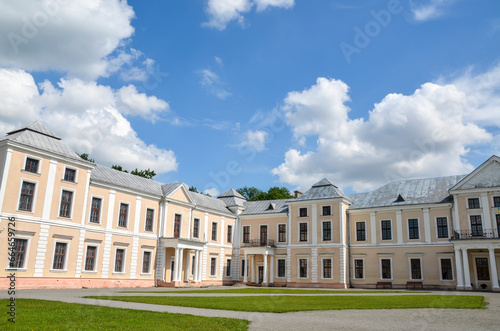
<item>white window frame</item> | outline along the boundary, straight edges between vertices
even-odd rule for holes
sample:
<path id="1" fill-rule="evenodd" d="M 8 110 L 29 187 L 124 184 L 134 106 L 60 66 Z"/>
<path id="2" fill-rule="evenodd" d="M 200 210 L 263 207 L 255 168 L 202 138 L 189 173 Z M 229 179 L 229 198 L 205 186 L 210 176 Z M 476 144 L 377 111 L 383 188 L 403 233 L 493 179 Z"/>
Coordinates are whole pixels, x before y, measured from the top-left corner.
<path id="1" fill-rule="evenodd" d="M 297 257 L 297 278 L 300 279 L 309 279 L 309 273 L 310 267 L 309 258 L 307 257 Z M 300 260 L 306 260 L 307 262 L 307 264 L 306 277 L 301 277 L 300 274 Z"/>
<path id="2" fill-rule="evenodd" d="M 72 166 L 65 165 L 64 168 L 62 175 L 61 181 L 65 183 L 73 184 L 74 185 L 78 184 L 78 171 L 79 169 L 75 167 L 70 167 Z M 76 170 L 75 171 L 75 180 L 74 182 L 68 181 L 64 179 L 66 171 L 66 169 Z"/>
<path id="3" fill-rule="evenodd" d="M 439 257 L 439 269 L 440 281 L 447 282 L 454 282 L 455 280 L 455 272 L 453 263 L 453 259 L 450 257 Z M 442 276 L 442 263 L 441 261 L 443 260 L 446 259 L 450 260 L 451 264 L 451 271 L 452 279 L 443 279 Z"/>
<path id="4" fill-rule="evenodd" d="M 467 210 L 481 210 L 482 208 L 482 204 L 481 197 L 479 196 L 468 196 L 466 199 L 466 204 Z M 478 199 L 479 204 L 479 208 L 469 208 L 469 199 Z"/>
<path id="5" fill-rule="evenodd" d="M 36 205 L 37 192 L 39 184 L 39 182 L 32 180 L 21 178 L 17 201 L 16 206 L 16 210 L 17 212 L 26 213 L 34 213 Z M 19 204 L 21 196 L 23 184 L 24 182 L 31 183 L 35 185 L 33 196 L 33 201 L 31 211 L 28 211 L 19 209 Z"/>
<path id="6" fill-rule="evenodd" d="M 231 244 L 233 243 L 234 239 L 234 225 L 232 224 L 227 224 L 226 227 L 226 243 Z M 231 236 L 229 237 L 227 236 L 229 229 L 230 226 L 231 228 Z"/>
<path id="7" fill-rule="evenodd" d="M 392 219 L 381 219 L 380 222 L 380 240 L 383 242 L 392 241 L 394 240 L 393 229 L 392 223 Z M 390 223 L 391 229 L 390 227 L 391 238 L 389 239 L 383 239 L 383 235 L 382 222 L 384 221 L 389 221 Z"/>
<path id="8" fill-rule="evenodd" d="M 333 216 L 333 209 L 332 205 L 321 205 L 321 212 L 320 216 L 326 216 L 324 217 Z M 330 207 L 330 214 L 328 215 L 324 215 L 323 212 L 323 207 Z"/>
<path id="9" fill-rule="evenodd" d="M 321 241 L 324 242 L 333 242 L 333 220 L 325 220 L 321 221 Z M 331 223 L 330 226 L 330 240 L 324 240 L 323 235 L 323 224 L 326 223 Z"/>
<path id="10" fill-rule="evenodd" d="M 334 272 L 334 265 L 333 261 L 334 261 L 333 257 L 322 257 L 321 260 L 321 279 L 330 280 L 334 279 L 333 278 Z M 331 277 L 324 277 L 324 261 L 326 260 L 330 260 L 331 262 Z"/>
<path id="11" fill-rule="evenodd" d="M 95 225 L 101 225 L 102 223 L 102 213 L 104 202 L 104 197 L 95 195 L 91 195 L 90 197 L 89 212 L 88 221 L 87 219 L 88 224 Z M 100 199 L 101 201 L 101 203 L 99 213 L 99 221 L 100 222 L 96 223 L 90 221 L 92 212 L 92 202 L 94 198 Z"/>
<path id="12" fill-rule="evenodd" d="M 62 240 L 58 239 L 59 240 L 54 240 L 53 248 L 52 257 L 51 263 L 49 271 L 52 272 L 67 272 L 67 264 L 70 246 L 70 241 L 66 240 Z M 66 249 L 64 259 L 64 268 L 62 269 L 55 269 L 53 268 L 54 264 L 55 254 L 57 243 L 61 243 L 66 244 Z"/>
<path id="13" fill-rule="evenodd" d="M 230 258 L 226 258 L 226 265 L 224 275 L 225 278 L 230 278 L 232 275 L 232 259 Z M 229 265 L 229 269 L 228 268 Z M 229 274 L 228 273 L 229 270 Z"/>
<path id="14" fill-rule="evenodd" d="M 447 216 L 436 216 L 435 219 L 435 223 L 436 239 L 438 240 L 442 240 L 449 239 L 450 237 L 450 228 L 449 217 Z M 448 233 L 447 237 L 440 238 L 438 235 L 438 228 L 437 219 L 439 218 L 446 218 L 447 227 L 447 231 Z"/>
<path id="15" fill-rule="evenodd" d="M 141 272 L 140 275 L 151 275 L 152 273 L 153 252 L 153 250 L 147 249 L 143 249 L 142 253 L 142 257 L 140 267 Z M 149 266 L 148 265 L 149 272 L 145 273 L 143 272 L 143 268 L 144 256 L 146 252 L 150 253 L 150 257 Z"/>
<path id="16" fill-rule="evenodd" d="M 27 154 L 25 154 L 25 156 L 22 169 L 21 170 L 22 173 L 29 174 L 37 176 L 39 176 L 41 175 L 41 171 L 43 159 L 42 158 Z M 25 170 L 27 158 L 38 160 L 38 165 L 37 172 L 30 172 Z"/>
<path id="17" fill-rule="evenodd" d="M 298 207 L 298 213 L 297 217 L 300 218 L 305 218 L 309 217 L 310 213 L 309 212 L 309 207 Z M 300 210 L 302 209 L 306 209 L 306 216 L 300 216 Z"/>
<path id="18" fill-rule="evenodd" d="M 191 232 L 192 238 L 197 239 L 201 238 L 200 237 L 201 229 L 201 219 L 197 217 L 194 217 L 193 219 Z M 197 236 L 194 236 L 194 228 L 195 220 L 198 220 L 198 232 Z"/>
<path id="19" fill-rule="evenodd" d="M 286 262 L 286 258 L 276 258 L 276 273 L 275 277 L 281 279 L 285 279 L 286 277 L 287 269 Z M 285 275 L 283 276 L 279 276 L 279 260 L 281 260 L 285 261 Z"/>
<path id="20" fill-rule="evenodd" d="M 126 273 L 126 264 L 127 248 L 122 246 L 117 246 L 119 247 L 115 247 L 114 261 L 113 266 L 113 272 L 111 273 L 121 275 Z M 119 250 L 120 249 L 124 251 L 123 260 L 123 271 L 116 271 L 116 262 L 117 250 Z"/>
<path id="21" fill-rule="evenodd" d="M 210 266 L 209 273 L 209 277 L 217 277 L 217 257 L 211 256 L 210 259 L 210 263 L 209 268 Z M 215 269 L 214 267 L 215 272 L 216 273 L 212 274 L 212 262 L 215 258 Z"/>
<path id="22" fill-rule="evenodd" d="M 305 243 L 309 242 L 309 232 L 310 234 L 309 227 L 309 222 L 307 221 L 300 221 L 302 222 L 298 222 L 298 236 L 297 238 L 299 243 Z M 301 232 L 300 228 L 300 224 L 306 224 L 307 226 L 307 240 L 303 241 L 300 240 Z"/>
<path id="23" fill-rule="evenodd" d="M 393 275 L 394 271 L 393 268 L 393 264 L 392 257 L 379 257 L 380 280 L 393 280 Z M 390 260 L 391 276 L 390 278 L 383 278 L 382 267 L 382 260 Z"/>
<path id="24" fill-rule="evenodd" d="M 242 225 L 241 240 L 242 244 L 246 243 L 244 241 L 244 227 L 248 227 L 249 229 L 249 239 L 248 237 L 249 243 L 252 239 L 251 238 L 251 225 Z"/>
<path id="25" fill-rule="evenodd" d="M 421 230 L 420 219 L 416 217 L 414 218 L 407 218 L 407 223 L 406 221 L 407 229 L 407 239 L 410 240 L 414 241 L 423 239 L 422 238 L 421 234 Z M 409 221 L 412 220 L 417 220 L 418 234 L 418 238 L 410 238 L 410 228 Z M 392 229 L 392 224 L 391 226 L 391 231 Z"/>
<path id="26" fill-rule="evenodd" d="M 128 229 L 130 224 L 130 219 L 131 207 L 130 209 L 131 204 L 130 202 L 124 201 L 119 201 L 118 205 L 117 216 L 117 228 L 120 229 Z M 124 204 L 128 205 L 127 213 L 126 226 L 124 227 L 119 225 L 120 215 L 120 213 L 121 205 Z"/>
<path id="27" fill-rule="evenodd" d="M 95 244 L 86 244 L 85 247 L 85 253 L 83 257 L 83 260 L 82 273 L 97 273 L 97 269 L 99 253 L 99 245 Z M 96 249 L 96 255 L 94 261 L 94 269 L 92 270 L 85 270 L 86 260 L 87 255 L 88 247 L 95 247 Z"/>
<path id="28" fill-rule="evenodd" d="M 353 258 L 353 279 L 358 280 L 365 280 L 365 268 L 366 270 L 365 258 Z M 363 264 L 363 277 L 361 278 L 356 278 L 356 260 L 361 260 Z"/>
<path id="29" fill-rule="evenodd" d="M 11 239 L 27 240 L 26 247 L 26 249 L 22 268 L 11 268 L 10 265 L 10 259 L 7 259 L 7 263 L 6 270 L 9 271 L 18 271 L 22 272 L 23 271 L 27 271 L 27 264 L 29 260 L 29 255 L 31 240 L 31 238 L 26 236 L 20 236 L 16 235 Z"/>
<path id="30" fill-rule="evenodd" d="M 409 278 L 410 280 L 419 281 L 423 281 L 424 279 L 424 273 L 423 268 L 422 257 L 409 256 L 408 258 L 409 268 Z M 418 259 L 420 262 L 420 268 L 421 278 L 417 279 L 416 278 L 412 278 L 412 273 L 411 260 L 413 259 Z M 391 273 L 392 271 L 392 265 L 391 267 Z"/>
<path id="31" fill-rule="evenodd" d="M 355 221 L 354 228 L 354 232 L 355 240 L 353 241 L 360 242 L 367 242 L 368 238 L 367 233 L 368 235 L 367 226 L 367 222 L 365 221 Z M 357 231 L 357 223 L 364 223 L 364 227 L 365 239 L 363 240 L 358 240 Z"/>
<path id="32" fill-rule="evenodd" d="M 286 243 L 287 241 L 287 223 L 278 223 L 276 228 L 277 232 L 277 236 L 276 241 L 278 244 L 281 243 Z M 279 229 L 280 225 L 285 225 L 285 241 L 279 241 Z"/>
<path id="33" fill-rule="evenodd" d="M 144 232 L 149 233 L 154 233 L 155 231 L 155 224 L 156 212 L 156 208 L 152 207 L 146 206 L 145 210 L 144 227 Z M 147 211 L 149 210 L 153 210 L 153 217 L 152 230 L 146 230 L 146 229 Z"/>
<path id="34" fill-rule="evenodd" d="M 213 221 L 211 222 L 210 235 L 210 241 L 213 242 L 218 242 L 219 232 L 218 234 L 219 228 L 219 222 L 215 221 Z M 216 228 L 217 226 L 215 233 L 215 241 L 213 238 L 214 229 L 214 224 L 216 224 Z"/>
<path id="35" fill-rule="evenodd" d="M 72 189 L 69 189 L 65 187 L 61 187 L 60 195 L 59 200 L 59 204 L 57 212 L 57 218 L 64 219 L 73 219 L 74 203 L 76 194 L 76 190 Z M 61 208 L 63 191 L 73 192 L 72 193 L 72 197 L 70 209 L 70 215 L 69 217 L 65 217 L 60 215 L 60 210 Z"/>

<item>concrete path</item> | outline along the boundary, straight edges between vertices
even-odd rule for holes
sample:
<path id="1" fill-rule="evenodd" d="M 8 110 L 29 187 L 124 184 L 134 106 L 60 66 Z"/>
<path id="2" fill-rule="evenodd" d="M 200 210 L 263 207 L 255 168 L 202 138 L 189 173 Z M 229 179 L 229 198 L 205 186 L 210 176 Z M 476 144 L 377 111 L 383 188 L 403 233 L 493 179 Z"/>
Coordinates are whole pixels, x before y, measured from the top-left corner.
<path id="1" fill-rule="evenodd" d="M 246 319 L 251 321 L 250 330 L 403 330 L 500 330 L 500 293 L 442 292 L 432 292 L 432 294 L 447 295 L 455 294 L 462 295 L 484 295 L 489 303 L 486 309 L 479 310 L 457 309 L 357 310 L 325 311 L 298 312 L 279 314 L 271 313 L 241 312 L 182 307 L 90 299 L 82 298 L 86 296 L 135 295 L 193 295 L 188 293 L 182 294 L 183 290 L 179 289 L 176 294 L 144 293 L 118 293 L 125 290 L 152 291 L 166 290 L 165 288 L 147 289 L 131 289 L 115 288 L 113 289 L 76 289 L 54 290 L 21 290 L 16 292 L 16 298 L 27 298 L 106 306 L 111 307 L 197 315 L 202 316 Z M 194 295 L 227 296 L 232 296 L 240 294 L 203 294 L 202 289 L 199 294 Z M 8 298 L 7 291 L 0 292 L 0 298 Z M 342 295 L 376 295 L 378 294 L 349 294 Z M 392 293 L 378 295 L 399 295 Z"/>

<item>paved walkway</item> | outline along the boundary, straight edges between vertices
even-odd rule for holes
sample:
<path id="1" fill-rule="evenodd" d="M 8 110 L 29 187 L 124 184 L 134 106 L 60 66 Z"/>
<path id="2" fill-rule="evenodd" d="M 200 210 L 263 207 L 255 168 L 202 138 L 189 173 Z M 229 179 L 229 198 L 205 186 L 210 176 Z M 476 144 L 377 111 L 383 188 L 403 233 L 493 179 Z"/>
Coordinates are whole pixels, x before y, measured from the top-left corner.
<path id="1" fill-rule="evenodd" d="M 82 296 L 100 295 L 104 296 L 113 295 L 149 295 L 140 293 L 118 293 L 125 290 L 152 291 L 169 289 L 85 289 L 63 290 L 21 290 L 16 292 L 16 298 L 28 298 L 107 306 L 112 307 L 188 314 L 213 317 L 225 317 L 251 320 L 250 330 L 403 330 L 500 330 L 500 293 L 442 292 L 435 292 L 431 294 L 448 295 L 452 294 L 467 295 L 484 295 L 489 303 L 486 309 L 479 310 L 459 309 L 422 309 L 392 310 L 352 310 L 299 312 L 278 314 L 270 313 L 243 312 L 181 307 L 91 299 L 86 299 Z M 8 298 L 7 291 L 0 292 L 0 298 Z M 230 296 L 236 294 L 210 294 L 220 296 Z M 175 295 L 179 294 L 156 294 L 151 295 Z M 392 293 L 379 295 L 400 295 Z M 347 295 L 359 295 L 357 294 L 343 294 Z M 183 290 L 178 290 L 180 295 Z"/>

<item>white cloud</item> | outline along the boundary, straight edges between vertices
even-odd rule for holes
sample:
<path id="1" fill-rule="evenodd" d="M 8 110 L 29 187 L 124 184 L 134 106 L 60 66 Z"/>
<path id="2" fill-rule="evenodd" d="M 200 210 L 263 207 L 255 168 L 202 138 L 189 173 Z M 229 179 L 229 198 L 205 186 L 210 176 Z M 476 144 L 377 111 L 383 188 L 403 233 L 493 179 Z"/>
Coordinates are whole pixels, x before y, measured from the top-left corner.
<path id="1" fill-rule="evenodd" d="M 206 11 L 209 17 L 209 21 L 202 24 L 204 26 L 224 30 L 229 22 L 236 21 L 240 26 L 245 27 L 245 20 L 242 14 L 249 13 L 255 4 L 258 12 L 262 11 L 269 7 L 291 8 L 294 4 L 294 0 L 208 0 Z"/>
<path id="2" fill-rule="evenodd" d="M 144 116 L 157 114 L 160 108 L 166 106 L 164 101 L 138 93 L 134 86 L 128 86 L 116 91 L 108 86 L 103 86 L 93 82 L 85 82 L 78 79 L 62 79 L 56 87 L 47 81 L 41 83 L 39 91 L 32 76 L 24 71 L 1 69 L 0 74 L 0 96 L 10 95 L 13 97 L 2 99 L 2 108 L 8 110 L 0 112 L 0 121 L 3 134 L 9 130 L 25 125 L 38 119 L 47 125 L 57 134 L 62 137 L 65 144 L 79 153 L 88 152 L 98 163 L 106 165 L 119 164 L 128 169 L 153 169 L 159 174 L 176 170 L 178 165 L 173 151 L 160 148 L 154 145 L 148 145 L 138 137 L 128 121 L 119 110 L 120 105 L 126 104 L 130 107 L 127 114 L 133 116 Z M 17 116 L 11 115 L 17 110 Z"/>
<path id="3" fill-rule="evenodd" d="M 443 15 L 445 7 L 449 5 L 456 0 L 430 0 L 426 2 L 428 3 L 422 4 L 420 1 L 417 5 L 412 1 L 410 1 L 410 8 L 413 14 L 416 21 L 426 21 L 434 19 L 439 17 Z"/>
<path id="4" fill-rule="evenodd" d="M 205 87 L 208 92 L 216 97 L 221 100 L 225 100 L 227 98 L 232 95 L 232 94 L 223 87 L 224 84 L 216 73 L 208 69 L 203 69 L 198 71 L 198 74 L 201 76 L 200 83 L 203 87 Z"/>
<path id="5" fill-rule="evenodd" d="M 140 116 L 147 120 L 155 120 L 158 118 L 158 114 L 168 111 L 169 107 L 168 103 L 154 96 L 148 96 L 143 93 L 139 93 L 134 85 L 129 85 L 121 88 L 116 93 L 118 100 L 118 108 L 123 115 Z"/>
<path id="6" fill-rule="evenodd" d="M 243 134 L 243 140 L 240 144 L 240 147 L 248 147 L 257 152 L 261 152 L 265 149 L 267 138 L 268 140 L 269 135 L 266 131 L 254 130 L 256 131 L 249 130 Z"/>
<path id="7" fill-rule="evenodd" d="M 218 197 L 220 194 L 219 190 L 218 190 L 215 188 L 208 188 L 210 189 L 206 189 L 202 192 L 205 194 L 209 194 L 212 197 Z"/>
<path id="8" fill-rule="evenodd" d="M 126 60 L 122 54 L 111 55 L 128 38 L 133 34 L 134 30 L 130 23 L 134 16 L 134 11 L 125 1 L 115 0 L 80 0 L 76 1 L 56 0 L 38 1 L 30 0 L 0 1 L 0 31 L 4 32 L 0 35 L 0 65 L 9 68 L 18 68 L 31 71 L 40 71 L 53 70 L 68 73 L 70 77 L 78 77 L 86 79 L 94 79 L 100 76 L 106 76 L 118 62 Z"/>
<path id="9" fill-rule="evenodd" d="M 492 142 L 492 135 L 485 128 L 480 126 L 480 121 L 471 118 L 494 117 L 486 114 L 496 107 L 487 100 L 493 95 L 498 101 L 499 91 L 499 68 L 490 71 L 495 79 L 483 79 L 489 92 L 488 99 L 482 99 L 488 106 L 479 104 L 472 110 L 468 101 L 473 96 L 475 80 L 482 76 L 463 77 L 454 84 L 440 85 L 432 83 L 425 83 L 411 95 L 389 94 L 370 111 L 368 119 L 351 119 L 348 115 L 350 110 L 345 103 L 349 101 L 348 86 L 339 80 L 318 78 L 316 84 L 301 92 L 290 92 L 284 101 L 283 111 L 296 139 L 300 142 L 309 136 L 317 137 L 316 149 L 312 150 L 291 149 L 286 152 L 284 162 L 271 171 L 283 182 L 299 186 L 303 190 L 324 176 L 343 187 L 351 186 L 356 191 L 372 189 L 391 180 L 466 173 L 473 168 L 465 159 L 469 146 Z M 497 106 L 495 113 L 500 116 Z"/>

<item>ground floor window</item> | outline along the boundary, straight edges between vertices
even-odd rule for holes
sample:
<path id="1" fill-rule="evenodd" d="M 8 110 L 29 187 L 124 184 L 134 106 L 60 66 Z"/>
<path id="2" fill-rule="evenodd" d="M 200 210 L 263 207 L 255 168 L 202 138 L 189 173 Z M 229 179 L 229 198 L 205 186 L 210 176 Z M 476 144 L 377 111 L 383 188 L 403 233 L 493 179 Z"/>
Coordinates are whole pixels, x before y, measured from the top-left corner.
<path id="1" fill-rule="evenodd" d="M 391 260 L 392 259 L 381 259 L 381 279 L 392 279 Z"/>
<path id="2" fill-rule="evenodd" d="M 147 274 L 151 273 L 151 252 L 149 251 L 145 251 L 143 254 L 143 259 L 142 272 L 143 274 Z"/>
<path id="3" fill-rule="evenodd" d="M 213 257 L 211 258 L 210 271 L 210 276 L 216 276 L 216 268 L 217 258 Z"/>
<path id="4" fill-rule="evenodd" d="M 308 259 L 299 259 L 299 278 L 306 278 L 308 277 L 307 260 Z"/>
<path id="5" fill-rule="evenodd" d="M 14 241 L 12 252 L 12 254 L 9 267 L 12 268 L 25 268 L 25 262 L 27 246 L 27 239 L 24 239 L 14 238 L 13 243 Z"/>
<path id="6" fill-rule="evenodd" d="M 242 260 L 241 263 L 241 276 L 244 277 L 245 275 L 245 260 Z"/>
<path id="7" fill-rule="evenodd" d="M 53 264 L 52 269 L 57 270 L 63 270 L 65 269 L 66 251 L 67 243 L 57 242 L 55 247 Z"/>
<path id="8" fill-rule="evenodd" d="M 412 258 L 411 257 L 410 262 L 411 280 L 420 280 L 422 279 L 421 260 L 422 259 L 416 258 Z"/>
<path id="9" fill-rule="evenodd" d="M 114 271 L 118 273 L 120 273 L 124 272 L 124 264 L 125 250 L 123 249 L 116 249 L 115 258 L 115 266 Z"/>
<path id="10" fill-rule="evenodd" d="M 478 281 L 489 281 L 490 279 L 488 263 L 488 259 L 486 258 L 476 258 L 476 265 L 477 277 Z"/>
<path id="11" fill-rule="evenodd" d="M 452 266 L 452 262 L 451 259 L 447 258 L 444 258 L 440 260 L 441 266 L 441 280 L 453 280 Z"/>
<path id="12" fill-rule="evenodd" d="M 327 259 L 322 259 L 323 273 L 323 278 L 326 279 L 332 279 L 332 259 L 330 258 L 325 258 Z"/>
<path id="13" fill-rule="evenodd" d="M 354 259 L 354 278 L 357 279 L 364 279 L 364 260 L 362 259 Z"/>
<path id="14" fill-rule="evenodd" d="M 277 259 L 277 277 L 284 278 L 286 274 L 286 260 L 284 259 Z"/>
<path id="15" fill-rule="evenodd" d="M 96 259 L 97 247 L 95 246 L 87 246 L 85 262 L 85 271 L 95 271 Z"/>
<path id="16" fill-rule="evenodd" d="M 230 277 L 231 275 L 231 261 L 232 261 L 231 259 L 227 259 L 226 270 L 226 277 Z"/>

